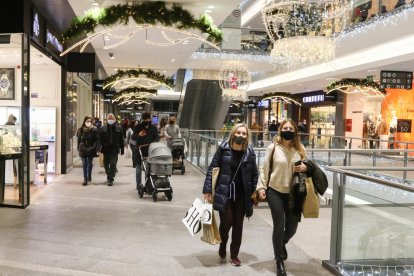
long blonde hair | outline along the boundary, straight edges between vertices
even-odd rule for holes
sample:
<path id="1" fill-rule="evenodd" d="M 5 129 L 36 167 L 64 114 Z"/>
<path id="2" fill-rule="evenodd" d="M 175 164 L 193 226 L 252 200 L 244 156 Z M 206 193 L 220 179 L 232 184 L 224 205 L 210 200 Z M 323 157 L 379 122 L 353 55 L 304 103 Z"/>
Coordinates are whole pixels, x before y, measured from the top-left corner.
<path id="1" fill-rule="evenodd" d="M 301 142 L 298 133 L 298 128 L 295 122 L 291 119 L 286 119 L 281 122 L 281 123 L 278 130 L 278 135 L 274 137 L 274 143 L 280 144 L 282 143 L 282 139 L 280 134 L 282 129 L 285 124 L 289 122 L 294 128 L 295 135 L 294 136 L 292 143 L 292 147 L 298 152 L 302 159 L 305 159 L 307 156 L 305 148 Z"/>
<path id="2" fill-rule="evenodd" d="M 243 151 L 246 150 L 250 142 L 250 137 L 249 130 L 246 124 L 244 123 L 239 123 L 234 125 L 230 132 L 230 136 L 228 142 L 230 146 L 232 145 L 234 141 L 233 137 L 238 128 L 243 127 L 246 129 L 247 136 L 246 139 L 245 143 L 242 146 Z"/>

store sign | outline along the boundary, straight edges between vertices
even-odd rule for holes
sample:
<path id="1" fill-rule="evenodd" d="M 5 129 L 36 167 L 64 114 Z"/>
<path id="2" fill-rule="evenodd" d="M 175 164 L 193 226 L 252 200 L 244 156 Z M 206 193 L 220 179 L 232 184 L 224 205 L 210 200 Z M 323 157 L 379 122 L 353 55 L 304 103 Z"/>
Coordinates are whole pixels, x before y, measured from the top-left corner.
<path id="1" fill-rule="evenodd" d="M 398 119 L 397 122 L 397 132 L 402 133 L 411 133 L 411 129 L 412 121 L 411 119 Z"/>
<path id="2" fill-rule="evenodd" d="M 105 80 L 93 80 L 93 91 L 96 92 L 103 91 L 104 81 Z"/>
<path id="3" fill-rule="evenodd" d="M 306 96 L 302 97 L 303 104 L 304 103 L 311 103 L 324 102 L 325 100 L 325 96 L 324 94 L 320 94 L 318 95 Z"/>
<path id="4" fill-rule="evenodd" d="M 44 45 L 44 19 L 43 17 L 36 8 L 33 8 L 32 15 L 32 32 L 31 34 L 33 39 L 37 42 L 42 45 Z"/>
<path id="5" fill-rule="evenodd" d="M 59 36 L 52 28 L 48 26 L 46 29 L 46 48 L 50 50 L 59 54 L 62 52 L 63 52 L 63 45 L 59 42 L 58 37 Z"/>
<path id="6" fill-rule="evenodd" d="M 352 119 L 345 119 L 345 131 L 348 132 L 352 132 Z"/>
<path id="7" fill-rule="evenodd" d="M 256 102 L 251 101 L 247 103 L 247 107 L 250 109 L 255 109 L 257 107 Z"/>
<path id="8" fill-rule="evenodd" d="M 412 86 L 413 72 L 399 71 L 381 71 L 380 78 L 381 87 L 384 88 L 389 88 L 404 89 L 411 90 Z"/>

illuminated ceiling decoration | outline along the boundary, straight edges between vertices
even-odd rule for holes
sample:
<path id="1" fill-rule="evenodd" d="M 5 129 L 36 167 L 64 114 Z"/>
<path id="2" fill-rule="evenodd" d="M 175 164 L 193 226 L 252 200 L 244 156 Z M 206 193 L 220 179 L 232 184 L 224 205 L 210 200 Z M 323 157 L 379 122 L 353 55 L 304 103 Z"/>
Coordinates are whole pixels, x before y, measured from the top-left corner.
<path id="1" fill-rule="evenodd" d="M 133 98 L 132 96 L 132 98 L 121 100 L 117 102 L 112 101 L 117 104 L 120 105 L 124 105 L 141 104 L 149 104 L 149 100 L 145 98 Z"/>
<path id="2" fill-rule="evenodd" d="M 287 104 L 295 104 L 301 106 L 302 104 L 300 99 L 289 93 L 281 92 L 273 92 L 275 93 L 270 93 L 264 94 L 262 100 L 269 100 L 273 102 L 275 102 Z"/>
<path id="3" fill-rule="evenodd" d="M 344 79 L 332 83 L 326 87 L 326 95 L 334 91 L 340 91 L 348 94 L 361 93 L 367 96 L 381 97 L 385 97 L 386 90 L 382 88 L 379 84 L 368 79 L 361 79 L 363 80 L 355 79 Z"/>
<path id="4" fill-rule="evenodd" d="M 130 87 L 120 91 L 115 94 L 112 100 L 114 102 L 123 103 L 123 102 L 132 100 L 136 99 L 140 100 L 142 99 L 146 100 L 149 97 L 151 97 L 157 93 L 157 91 L 153 89 L 147 89 L 140 87 Z"/>
<path id="5" fill-rule="evenodd" d="M 104 47 L 104 49 L 110 49 L 121 45 L 125 43 L 138 32 L 151 29 L 160 31 L 164 41 L 160 42 L 152 41 L 147 38 L 145 42 L 152 45 L 163 46 L 175 45 L 191 39 L 196 39 L 208 44 L 214 48 L 219 49 L 216 43 L 220 43 L 223 35 L 221 30 L 215 26 L 211 17 L 205 14 L 198 19 L 195 19 L 190 12 L 174 4 L 167 4 L 161 1 L 155 2 L 144 2 L 136 4 L 131 2 L 130 4 L 116 5 L 105 8 L 93 8 L 83 18 L 75 18 L 71 26 L 63 35 L 63 42 L 67 41 L 85 34 L 93 34 L 88 37 L 76 43 L 60 54 L 62 56 L 79 46 L 81 47 L 79 52 L 83 52 L 86 46 L 98 37 L 109 37 L 115 39 L 115 42 Z M 189 29 L 199 29 L 202 33 L 209 34 L 207 40 L 198 35 L 185 30 Z M 95 27 L 102 26 L 108 28 L 95 33 Z M 180 38 L 172 38 L 166 33 L 179 34 Z M 136 24 L 128 25 L 131 18 Z"/>
<path id="6" fill-rule="evenodd" d="M 173 79 L 149 69 L 133 69 L 125 71 L 120 70 L 115 74 L 105 79 L 103 85 L 103 89 L 115 88 L 116 89 L 125 89 L 132 86 L 144 88 L 149 89 L 159 89 L 163 87 L 171 90 L 174 83 Z"/>
<path id="7" fill-rule="evenodd" d="M 272 0 L 269 4 L 262 9 L 262 17 L 268 34 L 273 44 L 273 48 L 271 54 L 273 61 L 282 67 L 291 68 L 297 68 L 329 61 L 335 58 L 335 42 L 333 35 L 340 32 L 346 27 L 350 6 L 347 0 L 284 0 L 280 1 Z"/>
<path id="8" fill-rule="evenodd" d="M 248 104 L 244 101 L 239 101 L 235 100 L 237 101 L 232 101 L 231 105 L 233 105 L 237 107 L 241 107 L 246 105 Z"/>
<path id="9" fill-rule="evenodd" d="M 223 66 L 220 71 L 219 76 L 219 83 L 222 90 L 222 99 L 225 101 L 245 101 L 247 97 L 246 92 L 251 82 L 251 78 L 250 73 L 247 68 L 242 62 L 236 61 L 230 61 Z"/>

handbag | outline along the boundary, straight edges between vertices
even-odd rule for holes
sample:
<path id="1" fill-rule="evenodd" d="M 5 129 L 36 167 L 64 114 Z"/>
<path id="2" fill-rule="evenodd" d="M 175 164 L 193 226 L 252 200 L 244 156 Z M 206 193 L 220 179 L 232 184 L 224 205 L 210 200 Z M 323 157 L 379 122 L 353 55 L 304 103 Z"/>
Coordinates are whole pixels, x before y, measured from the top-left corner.
<path id="1" fill-rule="evenodd" d="M 267 202 L 267 196 L 263 199 L 261 199 L 259 193 L 260 189 L 255 191 L 254 191 L 252 195 L 251 194 L 251 198 L 254 204 L 255 205 L 257 206 L 259 202 Z M 269 186 L 270 178 L 272 172 L 273 162 L 273 157 L 275 150 L 276 146 L 275 144 L 272 151 L 271 158 L 269 164 L 269 170 L 268 181 L 266 187 L 266 192 Z"/>
<path id="2" fill-rule="evenodd" d="M 302 206 L 302 213 L 304 218 L 318 218 L 319 214 L 319 210 L 320 204 L 318 196 L 315 191 L 314 189 L 314 185 L 311 177 L 307 177 L 309 178 L 305 178 L 306 187 L 307 193 Z"/>
<path id="3" fill-rule="evenodd" d="M 214 245 L 221 243 L 221 239 L 218 227 L 217 220 L 216 222 L 214 211 L 212 214 L 212 222 L 209 226 L 209 224 L 203 224 L 203 234 L 201 238 L 201 240 L 207 243 Z"/>

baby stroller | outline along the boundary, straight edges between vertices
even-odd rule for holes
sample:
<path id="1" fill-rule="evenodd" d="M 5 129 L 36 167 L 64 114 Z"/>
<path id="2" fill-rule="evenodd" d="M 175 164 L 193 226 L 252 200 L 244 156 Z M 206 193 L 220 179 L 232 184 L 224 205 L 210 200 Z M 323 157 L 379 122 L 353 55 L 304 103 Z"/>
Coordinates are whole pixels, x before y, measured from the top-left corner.
<path id="1" fill-rule="evenodd" d="M 170 149 L 163 143 L 157 142 L 153 143 L 139 146 L 138 149 L 141 158 L 142 166 L 145 175 L 145 179 L 144 184 L 140 184 L 138 187 L 138 194 L 141 199 L 143 197 L 144 193 L 152 195 L 153 201 L 156 202 L 158 192 L 163 192 L 169 201 L 173 200 L 172 199 L 172 195 L 173 191 L 168 178 L 172 175 L 172 157 Z M 148 156 L 146 159 L 144 156 L 145 151 L 148 147 Z"/>
<path id="2" fill-rule="evenodd" d="M 171 142 L 171 151 L 173 158 L 173 164 L 172 169 L 175 170 L 181 170 L 181 171 L 182 176 L 185 172 L 184 160 L 185 158 L 184 152 L 185 144 L 185 140 L 182 138 L 174 138 Z"/>

